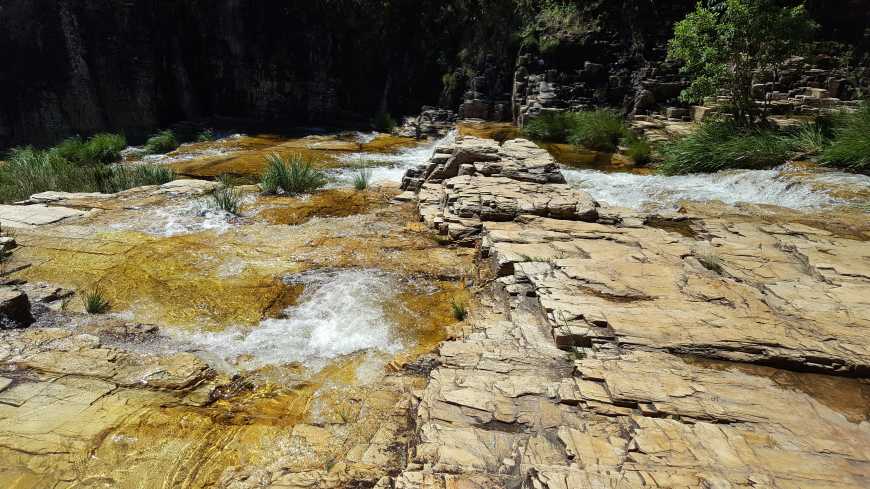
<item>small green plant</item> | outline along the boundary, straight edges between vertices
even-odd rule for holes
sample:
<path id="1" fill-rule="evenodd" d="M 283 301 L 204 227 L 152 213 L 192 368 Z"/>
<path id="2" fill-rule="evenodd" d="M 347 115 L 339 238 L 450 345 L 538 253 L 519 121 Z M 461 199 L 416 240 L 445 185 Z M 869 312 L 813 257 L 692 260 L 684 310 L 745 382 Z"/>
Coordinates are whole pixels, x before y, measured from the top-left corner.
<path id="1" fill-rule="evenodd" d="M 707 269 L 721 275 L 723 271 L 723 266 L 721 258 L 709 247 L 705 247 L 695 251 L 694 255 L 698 262 Z"/>
<path id="2" fill-rule="evenodd" d="M 627 147 L 626 155 L 632 159 L 637 165 L 648 165 L 652 160 L 652 147 L 648 141 L 644 138 L 636 135 L 633 133 L 629 133 L 629 135 L 624 138 L 623 142 Z"/>
<path id="3" fill-rule="evenodd" d="M 353 184 L 355 189 L 359 191 L 366 190 L 369 186 L 372 175 L 372 170 L 367 167 L 361 167 L 356 170 L 353 179 Z"/>
<path id="4" fill-rule="evenodd" d="M 381 112 L 376 115 L 372 121 L 372 124 L 375 130 L 385 133 L 390 133 L 398 126 L 395 120 L 388 112 Z"/>
<path id="5" fill-rule="evenodd" d="M 454 318 L 458 321 L 464 321 L 468 315 L 468 311 L 465 304 L 455 301 L 453 301 L 451 305 Z"/>
<path id="6" fill-rule="evenodd" d="M 830 140 L 830 134 L 822 124 L 814 122 L 812 123 L 804 123 L 794 131 L 783 136 L 785 143 L 789 145 L 796 153 L 803 155 L 817 155 L 824 151 Z"/>
<path id="7" fill-rule="evenodd" d="M 149 154 L 164 154 L 175 150 L 179 145 L 178 141 L 173 131 L 169 130 L 164 130 L 150 137 L 145 144 L 145 151 Z"/>
<path id="8" fill-rule="evenodd" d="M 662 151 L 664 161 L 658 168 L 659 172 L 668 175 L 672 175 L 703 172 L 713 172 L 730 168 L 758 169 L 771 167 L 784 163 L 789 159 L 793 146 L 774 130 L 758 128 L 747 128 L 726 120 L 711 120 L 704 123 L 693 133 L 663 146 Z"/>
<path id="9" fill-rule="evenodd" d="M 214 141 L 216 138 L 215 134 L 212 129 L 205 129 L 199 133 L 196 137 L 196 142 L 207 142 Z"/>
<path id="10" fill-rule="evenodd" d="M 824 149 L 821 156 L 821 162 L 826 165 L 838 167 L 857 172 L 870 173 L 870 102 L 865 101 L 857 112 L 843 116 L 839 123 L 830 146 Z"/>
<path id="11" fill-rule="evenodd" d="M 82 298 L 86 312 L 90 314 L 103 314 L 109 311 L 111 305 L 110 303 L 99 289 L 92 289 L 85 292 Z"/>
<path id="12" fill-rule="evenodd" d="M 211 204 L 215 207 L 223 210 L 231 214 L 238 216 L 240 212 L 241 202 L 241 196 L 237 189 L 234 188 L 231 181 L 228 176 L 222 175 L 219 179 L 223 185 L 214 191 L 211 196 Z"/>
<path id="13" fill-rule="evenodd" d="M 266 157 L 267 165 L 260 182 L 261 190 L 266 194 L 277 194 L 282 192 L 293 195 L 311 192 L 324 186 L 328 181 L 326 175 L 321 171 L 316 169 L 300 155 L 295 154 L 285 159 L 275 153 Z"/>

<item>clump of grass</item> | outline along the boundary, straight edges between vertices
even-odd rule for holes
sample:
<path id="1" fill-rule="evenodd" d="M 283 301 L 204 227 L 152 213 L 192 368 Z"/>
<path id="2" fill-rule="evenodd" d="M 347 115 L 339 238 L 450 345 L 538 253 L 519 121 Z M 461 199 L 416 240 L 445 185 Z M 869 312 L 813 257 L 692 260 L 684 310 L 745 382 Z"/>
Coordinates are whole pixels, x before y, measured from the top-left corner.
<path id="1" fill-rule="evenodd" d="M 300 155 L 296 154 L 285 159 L 276 154 L 266 156 L 267 164 L 266 169 L 262 175 L 260 185 L 263 192 L 267 194 L 277 194 L 283 192 L 289 194 L 299 194 L 311 192 L 324 186 L 327 182 L 327 177 L 323 172 L 315 168 Z"/>
<path id="2" fill-rule="evenodd" d="M 69 162 L 81 165 L 96 164 L 108 164 L 121 160 L 121 152 L 126 146 L 126 139 L 120 134 L 101 133 L 93 136 L 86 141 L 77 136 L 68 138 L 53 149 L 56 154 Z"/>
<path id="3" fill-rule="evenodd" d="M 630 133 L 622 142 L 627 146 L 626 155 L 632 159 L 636 165 L 648 165 L 652 160 L 652 147 L 648 141 L 644 138 L 636 135 L 634 133 Z"/>
<path id="4" fill-rule="evenodd" d="M 207 142 L 214 141 L 216 138 L 215 134 L 212 129 L 205 129 L 199 133 L 196 137 L 196 142 Z"/>
<path id="5" fill-rule="evenodd" d="M 561 143 L 567 141 L 575 125 L 576 112 L 548 112 L 543 113 L 527 122 L 522 129 L 523 134 L 532 139 L 547 142 L 552 142 Z"/>
<path id="6" fill-rule="evenodd" d="M 235 188 L 229 187 L 223 187 L 215 190 L 212 194 L 212 205 L 229 213 L 235 215 L 239 215 L 241 203 L 241 196 Z"/>
<path id="7" fill-rule="evenodd" d="M 467 318 L 468 314 L 467 308 L 464 304 L 459 302 L 453 301 L 451 304 L 452 311 L 454 318 L 458 321 L 463 321 Z"/>
<path id="8" fill-rule="evenodd" d="M 153 165 L 130 166 L 124 165 L 77 165 L 60 156 L 59 152 L 52 150 L 36 150 L 29 147 L 13 149 L 5 164 L 0 167 L 0 201 L 6 202 L 24 200 L 34 194 L 51 190 L 71 192 L 92 192 L 113 193 L 138 186 L 162 184 L 174 180 L 175 176 L 172 171 L 164 167 Z"/>
<path id="9" fill-rule="evenodd" d="M 180 145 L 173 131 L 169 130 L 164 130 L 150 137 L 145 144 L 145 151 L 149 154 L 163 154 L 175 150 Z"/>
<path id="10" fill-rule="evenodd" d="M 85 292 L 82 299 L 86 312 L 90 314 L 103 314 L 109 311 L 111 307 L 110 303 L 99 289 L 92 289 Z"/>
<path id="11" fill-rule="evenodd" d="M 770 167 L 781 164 L 788 160 L 793 146 L 774 130 L 761 128 L 744 128 L 724 119 L 705 122 L 693 133 L 664 146 L 662 150 L 664 161 L 658 168 L 661 173 L 671 175 L 704 172 L 714 172 L 725 169 L 736 168 L 757 169 Z"/>
<path id="12" fill-rule="evenodd" d="M 593 111 L 576 113 L 574 125 L 568 140 L 572 144 L 599 151 L 614 152 L 620 140 L 628 134 L 628 130 L 621 116 L 613 111 L 602 109 Z"/>
<path id="13" fill-rule="evenodd" d="M 784 140 L 793 150 L 801 155 L 817 155 L 821 153 L 830 142 L 830 136 L 822 125 L 817 123 L 803 123 L 798 129 L 791 133 L 783 136 Z"/>
<path id="14" fill-rule="evenodd" d="M 524 134 L 533 139 L 549 142 L 568 142 L 575 145 L 598 151 L 613 152 L 617 149 L 620 140 L 631 135 L 622 118 L 617 112 L 604 109 L 581 112 L 546 112 L 528 122 L 523 129 Z"/>
<path id="15" fill-rule="evenodd" d="M 367 167 L 359 167 L 353 177 L 353 184 L 355 189 L 359 191 L 365 190 L 369 187 L 372 174 L 372 170 Z"/>
<path id="16" fill-rule="evenodd" d="M 830 146 L 824 149 L 821 155 L 821 162 L 826 165 L 838 167 L 857 172 L 870 173 L 870 102 L 864 102 L 856 113 L 844 115 L 837 128 Z"/>
<path id="17" fill-rule="evenodd" d="M 385 112 L 381 112 L 375 115 L 372 121 L 372 125 L 374 129 L 380 132 L 387 133 L 391 133 L 397 126 L 395 119 L 389 113 Z"/>
<path id="18" fill-rule="evenodd" d="M 723 271 L 723 265 L 721 259 L 709 245 L 698 249 L 693 254 L 694 256 L 703 267 L 720 275 Z"/>

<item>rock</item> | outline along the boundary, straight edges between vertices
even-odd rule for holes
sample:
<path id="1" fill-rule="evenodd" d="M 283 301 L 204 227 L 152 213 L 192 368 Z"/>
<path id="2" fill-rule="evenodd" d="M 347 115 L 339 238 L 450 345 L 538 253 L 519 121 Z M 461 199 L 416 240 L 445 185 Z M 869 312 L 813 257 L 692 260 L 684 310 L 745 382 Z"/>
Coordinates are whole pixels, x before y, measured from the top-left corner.
<path id="1" fill-rule="evenodd" d="M 12 329 L 25 328 L 31 325 L 34 321 L 30 308 L 30 302 L 26 293 L 13 287 L 5 286 L 0 286 L 0 329 Z"/>
<path id="2" fill-rule="evenodd" d="M 64 207 L 50 207 L 43 204 L 35 204 L 31 205 L 0 205 L 0 225 L 12 227 L 32 227 L 55 223 L 64 220 L 85 215 L 85 211 Z"/>

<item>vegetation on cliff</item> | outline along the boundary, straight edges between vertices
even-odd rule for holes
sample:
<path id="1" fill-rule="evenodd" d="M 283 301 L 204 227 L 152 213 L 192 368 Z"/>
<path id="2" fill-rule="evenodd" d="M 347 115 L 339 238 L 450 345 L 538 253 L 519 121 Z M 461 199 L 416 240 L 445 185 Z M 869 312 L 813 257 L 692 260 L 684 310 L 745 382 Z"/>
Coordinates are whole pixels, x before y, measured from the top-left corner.
<path id="1" fill-rule="evenodd" d="M 801 53 L 817 25 L 807 16 L 803 3 L 795 7 L 782 7 L 774 0 L 725 0 L 709 6 L 699 2 L 695 10 L 675 25 L 674 36 L 669 45 L 668 58 L 682 63 L 682 71 L 693 79 L 681 96 L 686 102 L 698 102 L 723 90 L 729 93 L 735 121 L 740 125 L 752 125 L 762 114 L 750 94 L 755 72 L 775 72 L 789 57 Z"/>

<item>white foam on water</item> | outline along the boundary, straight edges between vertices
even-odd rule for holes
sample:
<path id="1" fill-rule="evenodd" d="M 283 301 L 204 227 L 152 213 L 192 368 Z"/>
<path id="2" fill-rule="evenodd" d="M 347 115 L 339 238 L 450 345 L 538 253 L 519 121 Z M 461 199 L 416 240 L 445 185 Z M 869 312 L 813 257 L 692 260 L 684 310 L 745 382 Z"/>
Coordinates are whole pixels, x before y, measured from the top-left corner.
<path id="1" fill-rule="evenodd" d="M 371 172 L 370 184 L 394 182 L 400 182 L 405 172 L 409 169 L 427 162 L 433 155 L 436 147 L 443 144 L 450 144 L 456 140 L 456 130 L 452 130 L 442 138 L 412 147 L 404 148 L 394 153 L 378 153 L 356 152 L 344 154 L 338 157 L 339 161 L 346 163 L 348 167 L 329 172 L 333 179 L 330 188 L 353 186 L 353 177 L 357 174 L 359 166 L 366 166 Z"/>
<path id="2" fill-rule="evenodd" d="M 607 173 L 596 170 L 562 169 L 568 183 L 587 192 L 595 199 L 611 205 L 635 209 L 675 207 L 679 201 L 691 201 L 700 202 L 717 200 L 731 205 L 739 203 L 766 204 L 796 209 L 814 209 L 842 204 L 825 190 L 786 174 L 783 168 L 768 170 L 735 170 L 706 174 L 696 174 L 676 176 L 640 175 L 625 173 Z M 840 177 L 831 173 L 825 178 L 836 179 Z"/>
<path id="3" fill-rule="evenodd" d="M 388 274 L 375 270 L 316 271 L 300 274 L 287 281 L 305 284 L 305 290 L 298 304 L 284 310 L 284 318 L 263 320 L 254 330 L 233 329 L 221 332 L 205 332 L 176 337 L 196 349 L 203 350 L 241 368 L 256 368 L 268 365 L 280 365 L 298 362 L 310 369 L 319 369 L 333 358 L 361 351 L 395 353 L 402 348 L 384 311 L 383 305 L 399 288 L 395 278 Z"/>
<path id="4" fill-rule="evenodd" d="M 198 199 L 193 199 L 167 205 L 145 209 L 141 215 L 127 220 L 112 224 L 110 228 L 121 230 L 134 230 L 157 236 L 172 236 L 207 231 L 222 233 L 232 228 L 239 219 L 235 216 L 211 205 L 210 196 Z M 242 204 L 250 204 L 256 199 L 252 196 L 246 196 L 242 198 Z"/>

